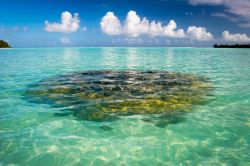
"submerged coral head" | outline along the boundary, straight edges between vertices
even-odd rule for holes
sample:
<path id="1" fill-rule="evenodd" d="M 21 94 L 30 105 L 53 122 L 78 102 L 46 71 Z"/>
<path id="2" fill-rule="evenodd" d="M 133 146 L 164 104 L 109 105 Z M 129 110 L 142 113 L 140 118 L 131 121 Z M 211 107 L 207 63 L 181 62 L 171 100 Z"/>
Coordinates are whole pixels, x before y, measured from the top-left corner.
<path id="1" fill-rule="evenodd" d="M 30 86 L 26 93 L 29 101 L 37 103 L 47 103 L 54 107 L 61 107 L 69 111 L 75 116 L 84 120 L 102 121 L 115 119 L 122 115 L 141 114 L 165 114 L 169 112 L 180 111 L 187 112 L 192 104 L 198 104 L 203 101 L 203 97 L 207 94 L 208 87 L 207 79 L 190 74 L 179 73 L 164 71 L 153 71 L 131 70 L 103 70 L 99 71 L 86 71 L 56 76 L 48 79 L 43 80 L 36 84 Z"/>

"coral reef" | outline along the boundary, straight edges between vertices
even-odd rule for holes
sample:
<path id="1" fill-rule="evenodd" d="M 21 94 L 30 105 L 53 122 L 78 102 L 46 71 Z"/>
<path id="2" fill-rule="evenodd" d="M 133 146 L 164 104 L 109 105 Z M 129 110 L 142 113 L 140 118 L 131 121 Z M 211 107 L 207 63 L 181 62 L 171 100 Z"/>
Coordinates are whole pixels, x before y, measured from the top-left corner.
<path id="1" fill-rule="evenodd" d="M 204 97 L 211 88 L 211 85 L 206 78 L 200 77 L 190 74 L 186 74 L 163 71 L 122 70 L 102 70 L 100 71 L 88 71 L 69 74 L 57 76 L 47 79 L 41 81 L 36 84 L 31 85 L 26 92 L 26 96 L 29 101 L 37 103 L 44 103 L 49 104 L 55 107 L 61 107 L 69 111 L 75 116 L 83 120 L 100 121 L 108 121 L 117 119 L 121 116 L 137 114 L 171 114 L 174 112 L 188 112 L 193 104 L 202 104 L 204 101 Z"/>

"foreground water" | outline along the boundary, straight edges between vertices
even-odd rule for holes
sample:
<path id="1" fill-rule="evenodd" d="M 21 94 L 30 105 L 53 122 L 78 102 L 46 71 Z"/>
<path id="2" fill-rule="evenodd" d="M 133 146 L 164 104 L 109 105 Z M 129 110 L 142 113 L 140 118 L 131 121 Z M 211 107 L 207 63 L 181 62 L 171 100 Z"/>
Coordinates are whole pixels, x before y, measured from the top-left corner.
<path id="1" fill-rule="evenodd" d="M 47 49 L 10 49 L 0 50 L 0 165 L 14 164 L 21 165 L 199 165 L 250 165 L 250 131 L 250 50 L 245 49 L 175 48 L 51 48 Z M 146 120 L 149 116 L 142 114 L 119 117 L 119 120 L 98 122 L 79 119 L 72 115 L 56 116 L 65 109 L 61 107 L 55 107 L 47 103 L 35 103 L 25 99 L 26 92 L 31 85 L 50 78 L 71 73 L 96 70 L 127 70 L 134 69 L 141 71 L 153 70 L 185 73 L 207 78 L 213 87 L 209 95 L 204 98 L 207 102 L 192 105 L 191 111 L 182 116 L 182 120 L 162 126 Z"/>

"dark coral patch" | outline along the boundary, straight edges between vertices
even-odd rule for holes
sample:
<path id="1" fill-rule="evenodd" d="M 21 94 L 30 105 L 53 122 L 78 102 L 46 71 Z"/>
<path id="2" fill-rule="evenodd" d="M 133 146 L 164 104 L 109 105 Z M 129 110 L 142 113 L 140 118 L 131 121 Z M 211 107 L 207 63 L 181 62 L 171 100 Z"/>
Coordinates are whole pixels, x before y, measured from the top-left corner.
<path id="1" fill-rule="evenodd" d="M 171 115 L 171 112 L 183 111 L 184 112 L 189 111 L 192 104 L 200 104 L 204 101 L 204 97 L 211 87 L 205 78 L 192 75 L 165 71 L 153 71 L 131 70 L 103 70 L 99 71 L 87 71 L 57 76 L 43 80 L 36 84 L 31 85 L 26 92 L 26 96 L 29 101 L 37 103 L 44 103 L 49 104 L 54 107 L 59 107 L 69 111 L 75 116 L 83 120 L 98 121 L 107 121 L 116 120 L 120 116 L 138 114 L 167 114 Z M 169 119 L 166 121 L 161 121 L 158 125 L 163 126 L 169 121 L 175 123 L 174 120 Z"/>

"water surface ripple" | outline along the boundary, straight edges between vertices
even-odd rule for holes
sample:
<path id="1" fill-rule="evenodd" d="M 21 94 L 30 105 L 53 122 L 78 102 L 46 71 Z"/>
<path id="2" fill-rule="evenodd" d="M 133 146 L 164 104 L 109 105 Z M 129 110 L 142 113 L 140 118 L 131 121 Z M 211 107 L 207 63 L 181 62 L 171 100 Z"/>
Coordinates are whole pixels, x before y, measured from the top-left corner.
<path id="1" fill-rule="evenodd" d="M 142 165 L 250 165 L 250 133 L 250 50 L 244 49 L 182 48 L 50 48 L 38 49 L 0 49 L 0 165 L 16 164 L 23 165 Z M 162 124 L 158 117 L 149 119 L 145 114 L 138 114 L 120 117 L 119 120 L 100 122 L 76 119 L 74 115 L 60 116 L 55 116 L 55 112 L 61 114 L 63 107 L 54 107 L 47 103 L 30 102 L 24 98 L 30 85 L 35 84 L 42 80 L 71 73 L 98 70 L 114 70 L 167 71 L 177 73 L 186 73 L 197 76 L 207 78 L 213 86 L 212 93 L 204 97 L 205 103 L 192 105 L 191 110 L 187 115 L 160 117 L 169 121 L 168 125 Z"/>

